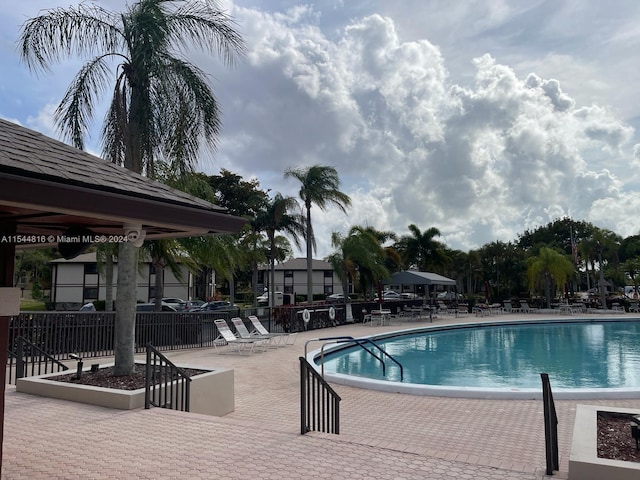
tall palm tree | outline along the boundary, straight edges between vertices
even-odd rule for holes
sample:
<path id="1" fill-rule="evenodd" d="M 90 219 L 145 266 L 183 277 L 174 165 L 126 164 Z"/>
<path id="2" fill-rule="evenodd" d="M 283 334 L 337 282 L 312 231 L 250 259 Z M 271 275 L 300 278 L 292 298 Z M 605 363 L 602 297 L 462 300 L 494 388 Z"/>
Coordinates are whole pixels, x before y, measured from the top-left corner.
<path id="1" fill-rule="evenodd" d="M 440 232 L 436 227 L 432 227 L 422 232 L 414 223 L 408 226 L 411 235 L 402 236 L 399 242 L 398 249 L 401 253 L 405 262 L 407 267 L 414 267 L 422 271 L 426 271 L 430 268 L 442 266 L 446 263 L 446 256 L 444 252 L 442 243 L 436 240 L 435 237 L 440 236 Z"/>
<path id="2" fill-rule="evenodd" d="M 547 308 L 551 308 L 551 288 L 552 280 L 559 287 L 563 286 L 567 280 L 574 274 L 574 265 L 567 255 L 558 252 L 548 247 L 542 247 L 537 256 L 529 257 L 527 261 L 527 272 L 529 279 L 529 284 L 532 288 L 538 281 L 542 280 L 547 304 Z"/>
<path id="3" fill-rule="evenodd" d="M 315 165 L 308 168 L 292 169 L 285 170 L 285 178 L 292 177 L 300 181 L 301 185 L 299 192 L 299 196 L 303 203 L 306 211 L 306 228 L 305 226 L 307 269 L 307 302 L 313 302 L 313 282 L 312 255 L 316 247 L 316 243 L 311 220 L 311 209 L 314 204 L 324 211 L 329 205 L 333 205 L 346 213 L 346 207 L 351 205 L 351 200 L 349 196 L 339 190 L 340 180 L 336 168 L 329 166 Z"/>
<path id="4" fill-rule="evenodd" d="M 217 103 L 204 72 L 181 57 L 178 49 L 199 47 L 219 55 L 226 64 L 231 63 L 243 49 L 242 39 L 235 29 L 232 19 L 218 9 L 214 2 L 158 0 L 139 0 L 121 13 L 111 12 L 92 4 L 82 4 L 77 7 L 50 10 L 26 22 L 20 38 L 21 57 L 31 69 L 44 70 L 64 56 L 86 55 L 90 57 L 73 80 L 55 113 L 55 120 L 62 133 L 78 148 L 82 148 L 98 97 L 112 84 L 112 96 L 102 129 L 102 145 L 105 158 L 136 172 L 154 176 L 156 158 L 172 158 L 177 169 L 187 170 L 192 167 L 198 153 L 201 138 L 214 148 L 220 129 L 220 117 Z M 124 242 L 119 247 L 118 293 L 116 301 L 115 346 L 115 375 L 127 375 L 133 373 L 135 319 L 137 250 L 132 244 Z"/>
<path id="5" fill-rule="evenodd" d="M 284 197 L 281 193 L 276 193 L 272 199 L 265 204 L 263 210 L 259 212 L 254 221 L 254 229 L 257 231 L 264 231 L 267 235 L 269 247 L 270 278 L 269 285 L 269 306 L 273 306 L 275 291 L 275 263 L 277 251 L 277 237 L 276 233 L 280 231 L 290 235 L 296 245 L 300 247 L 300 236 L 304 235 L 305 231 L 304 218 L 300 213 L 290 213 L 300 207 L 294 197 Z"/>

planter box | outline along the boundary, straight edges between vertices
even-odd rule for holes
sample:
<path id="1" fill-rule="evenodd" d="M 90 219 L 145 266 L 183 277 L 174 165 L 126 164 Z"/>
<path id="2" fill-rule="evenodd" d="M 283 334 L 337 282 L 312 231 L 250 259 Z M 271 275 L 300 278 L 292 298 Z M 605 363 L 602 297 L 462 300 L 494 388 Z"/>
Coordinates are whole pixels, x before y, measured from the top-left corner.
<path id="1" fill-rule="evenodd" d="M 569 465 L 569 480 L 637 480 L 640 476 L 640 463 L 606 459 L 597 457 L 597 415 L 599 411 L 603 412 L 640 414 L 640 410 L 614 407 L 583 405 L 577 405 L 575 421 Z"/>
<path id="2" fill-rule="evenodd" d="M 23 378 L 17 380 L 16 391 L 21 392 L 118 409 L 128 410 L 144 407 L 145 389 L 124 390 L 100 387 L 48 380 L 48 377 L 60 376 L 62 372 L 57 372 L 43 375 Z M 213 370 L 204 367 L 189 365 L 178 365 L 182 368 L 192 368 L 209 371 L 203 374 L 193 376 L 190 387 L 190 412 L 218 416 L 222 416 L 233 411 L 235 407 L 234 398 L 234 373 L 232 369 L 221 368 Z M 109 366 L 114 364 L 102 365 Z"/>

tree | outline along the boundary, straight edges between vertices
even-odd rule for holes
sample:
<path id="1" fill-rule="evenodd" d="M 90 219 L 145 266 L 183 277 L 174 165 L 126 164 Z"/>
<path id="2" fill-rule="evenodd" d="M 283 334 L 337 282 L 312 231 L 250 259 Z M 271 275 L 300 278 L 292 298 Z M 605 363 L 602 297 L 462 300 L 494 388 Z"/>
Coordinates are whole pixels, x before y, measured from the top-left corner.
<path id="1" fill-rule="evenodd" d="M 298 180 L 301 184 L 299 196 L 303 203 L 306 213 L 305 233 L 306 239 L 307 279 L 307 302 L 313 302 L 312 252 L 316 250 L 316 242 L 312 227 L 311 216 L 311 209 L 314 204 L 324 211 L 329 205 L 333 205 L 346 213 L 346 207 L 352 203 L 349 196 L 339 190 L 340 182 L 336 168 L 329 166 L 315 165 L 305 169 L 288 169 L 285 173 L 285 178 L 292 177 Z"/>
<path id="2" fill-rule="evenodd" d="M 267 202 L 262 211 L 260 211 L 254 220 L 254 231 L 266 231 L 269 247 L 270 278 L 269 285 L 269 306 L 273 306 L 273 302 L 275 293 L 275 263 L 277 251 L 277 232 L 281 231 L 290 235 L 298 248 L 300 244 L 299 239 L 305 233 L 304 218 L 301 214 L 291 213 L 291 211 L 300 208 L 295 198 L 291 197 L 285 197 L 281 194 L 277 192 L 271 200 Z"/>
<path id="3" fill-rule="evenodd" d="M 361 287 L 366 290 L 367 284 L 375 285 L 379 280 L 389 277 L 389 272 L 385 266 L 386 252 L 381 246 L 375 231 L 367 227 L 353 226 L 345 236 L 337 232 L 332 232 L 331 244 L 336 249 L 327 259 L 332 265 L 338 277 L 342 282 L 345 301 L 348 301 L 349 289 L 347 284 L 350 277 L 354 283 L 359 282 Z"/>
<path id="4" fill-rule="evenodd" d="M 440 236 L 440 232 L 436 227 L 432 227 L 422 232 L 414 223 L 408 226 L 411 235 L 406 235 L 401 238 L 398 244 L 397 249 L 401 254 L 406 266 L 416 268 L 421 271 L 427 271 L 431 268 L 444 266 L 447 262 L 442 243 L 436 240 L 435 237 Z"/>
<path id="5" fill-rule="evenodd" d="M 114 80 L 112 97 L 102 129 L 102 145 L 105 158 L 138 173 L 155 176 L 155 159 L 170 158 L 176 170 L 187 171 L 192 168 L 200 148 L 201 138 L 214 148 L 220 129 L 220 117 L 217 103 L 203 71 L 176 54 L 177 48 L 200 47 L 207 51 L 217 53 L 227 65 L 243 50 L 243 43 L 230 18 L 210 2 L 159 0 L 138 0 L 122 13 L 110 12 L 98 6 L 83 4 L 74 8 L 51 10 L 25 23 L 20 40 L 21 57 L 30 68 L 45 70 L 64 56 L 87 55 L 91 57 L 79 71 L 56 110 L 55 119 L 60 130 L 77 148 L 84 149 L 84 140 L 98 98 Z M 137 249 L 130 243 L 120 243 L 118 258 L 118 291 L 116 306 L 114 375 L 127 375 L 133 373 L 137 261 Z"/>
<path id="6" fill-rule="evenodd" d="M 548 247 L 542 247 L 537 256 L 532 256 L 527 259 L 527 270 L 530 288 L 538 282 L 542 280 L 544 286 L 547 308 L 551 308 L 551 285 L 552 281 L 558 286 L 562 287 L 570 276 L 574 274 L 574 266 L 572 261 L 564 254 L 558 252 Z"/>

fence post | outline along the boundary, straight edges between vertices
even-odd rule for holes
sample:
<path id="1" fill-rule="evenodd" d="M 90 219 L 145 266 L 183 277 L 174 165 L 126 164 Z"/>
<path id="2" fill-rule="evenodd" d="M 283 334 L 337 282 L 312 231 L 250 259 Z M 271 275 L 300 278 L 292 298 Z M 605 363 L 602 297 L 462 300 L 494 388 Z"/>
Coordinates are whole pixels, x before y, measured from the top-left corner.
<path id="1" fill-rule="evenodd" d="M 301 433 L 302 435 L 306 434 L 308 430 L 307 427 L 306 410 L 307 394 L 306 388 L 307 384 L 307 370 L 306 363 L 303 357 L 299 357 L 300 365 L 300 400 L 301 422 Z"/>
<path id="2" fill-rule="evenodd" d="M 16 379 L 24 377 L 25 370 L 24 365 L 24 339 L 21 335 L 17 338 L 16 357 Z"/>
<path id="3" fill-rule="evenodd" d="M 549 378 L 547 373 L 541 373 L 542 386 L 543 390 L 544 419 L 545 425 L 545 439 L 546 461 L 546 475 L 553 475 L 553 470 L 559 470 L 558 440 L 557 427 L 558 422 L 552 393 Z"/>

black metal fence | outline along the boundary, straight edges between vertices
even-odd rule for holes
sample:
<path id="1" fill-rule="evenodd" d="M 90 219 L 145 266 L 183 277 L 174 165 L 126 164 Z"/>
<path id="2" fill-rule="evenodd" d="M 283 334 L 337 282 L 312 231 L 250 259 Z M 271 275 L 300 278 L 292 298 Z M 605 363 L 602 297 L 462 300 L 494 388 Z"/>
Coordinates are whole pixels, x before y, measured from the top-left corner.
<path id="1" fill-rule="evenodd" d="M 300 391 L 301 413 L 301 435 L 311 431 L 319 431 L 329 433 L 339 434 L 340 426 L 340 409 L 339 409 L 341 398 L 323 378 L 315 370 L 307 361 L 304 357 L 299 357 L 300 363 Z"/>
<path id="2" fill-rule="evenodd" d="M 556 412 L 555 405 L 551 389 L 549 378 L 547 373 L 541 373 L 542 386 L 543 392 L 544 415 L 545 431 L 546 467 L 546 475 L 553 475 L 553 470 L 559 470 L 558 434 L 557 427 L 558 422 Z"/>
<path id="3" fill-rule="evenodd" d="M 28 341 L 23 337 L 16 338 L 16 347 L 15 351 L 9 351 L 9 364 L 11 368 L 8 368 L 8 383 L 12 384 L 16 383 L 17 379 L 23 377 L 40 375 L 68 370 L 67 366 L 57 360 L 35 345 Z"/>
<path id="4" fill-rule="evenodd" d="M 174 364 L 150 344 L 146 344 L 145 387 L 145 409 L 149 409 L 152 406 L 171 409 L 186 412 L 190 412 L 190 388 L 191 378 L 184 370 Z"/>

